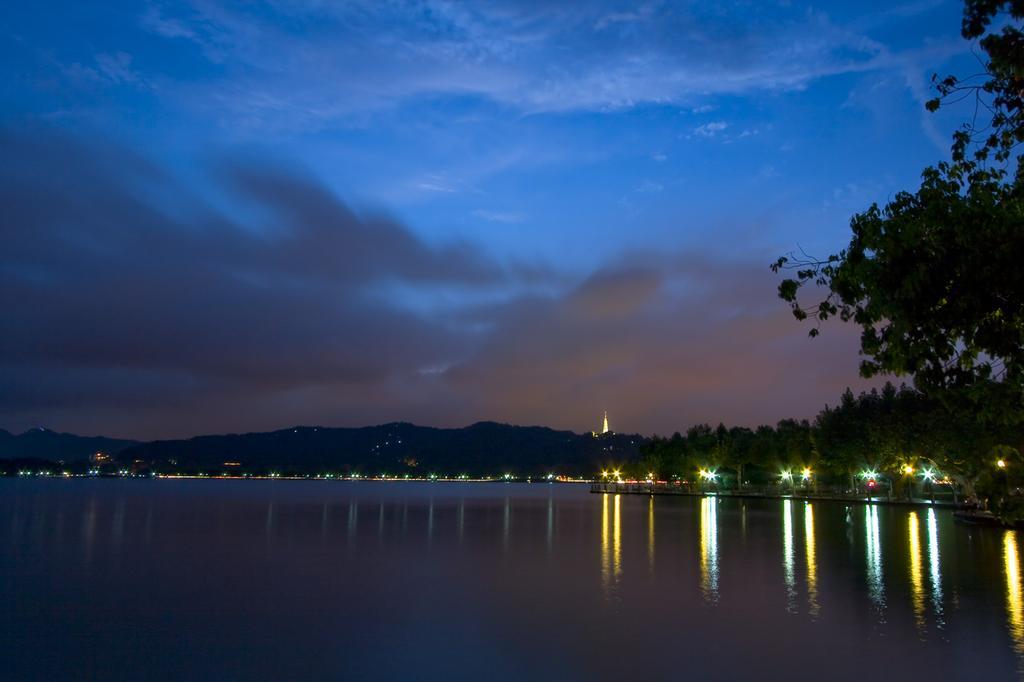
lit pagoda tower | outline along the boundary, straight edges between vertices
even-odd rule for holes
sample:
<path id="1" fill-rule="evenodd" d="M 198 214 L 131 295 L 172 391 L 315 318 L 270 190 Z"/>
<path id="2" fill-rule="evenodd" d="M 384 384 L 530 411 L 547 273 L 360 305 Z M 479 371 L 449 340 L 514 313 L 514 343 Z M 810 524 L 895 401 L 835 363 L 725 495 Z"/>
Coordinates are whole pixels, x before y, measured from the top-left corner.
<path id="1" fill-rule="evenodd" d="M 604 411 L 603 426 L 601 433 L 606 434 L 610 432 L 607 412 L 608 411 Z"/>

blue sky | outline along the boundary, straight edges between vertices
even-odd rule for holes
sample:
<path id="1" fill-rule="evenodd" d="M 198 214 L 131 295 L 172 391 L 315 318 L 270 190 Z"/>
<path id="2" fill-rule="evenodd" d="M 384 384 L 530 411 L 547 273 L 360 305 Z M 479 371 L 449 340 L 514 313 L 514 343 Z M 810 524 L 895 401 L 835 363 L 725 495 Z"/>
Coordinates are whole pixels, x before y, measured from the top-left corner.
<path id="1" fill-rule="evenodd" d="M 311 423 L 350 424 L 400 419 L 449 425 L 487 418 L 585 430 L 606 407 L 626 430 L 669 432 L 706 419 L 750 424 L 811 415 L 846 385 L 860 386 L 852 329 L 811 342 L 775 296 L 768 262 L 798 245 L 821 255 L 844 246 L 850 214 L 916 185 L 922 167 L 945 157 L 960 111 L 936 116 L 923 111 L 932 73 L 967 73 L 975 59 L 959 34 L 960 6 L 957 2 L 858 3 L 770 3 L 328 2 L 285 0 L 266 3 L 10 3 L 1 11 L 0 111 L 9 153 L 3 178 L 5 203 L 30 194 L 68 197 L 69 213 L 59 218 L 9 210 L 2 229 L 26 249 L 9 253 L 0 270 L 10 286 L 28 286 L 27 271 L 53 273 L 69 291 L 94 278 L 99 259 L 72 275 L 31 246 L 45 237 L 106 253 L 109 221 L 157 220 L 170 244 L 228 225 L 249 240 L 283 239 L 308 228 L 283 211 L 284 187 L 325 193 L 359 227 L 345 239 L 374 241 L 383 229 L 416 255 L 397 259 L 342 239 L 336 248 L 376 254 L 373 268 L 324 289 L 299 289 L 282 307 L 313 306 L 321 317 L 367 305 L 391 321 L 362 341 L 342 322 L 328 343 L 253 349 L 262 362 L 228 379 L 162 348 L 130 362 L 83 352 L 74 338 L 40 356 L 33 338 L 75 311 L 26 307 L 37 289 L 7 301 L 13 322 L 31 319 L 42 325 L 9 344 L 0 371 L 9 429 L 37 425 L 145 436 Z M 250 261 L 227 263 L 248 247 L 236 241 L 199 270 L 246 275 L 246 283 L 280 295 L 320 257 L 314 240 L 294 239 L 308 246 L 285 281 Z M 317 378 L 317 363 L 370 366 L 379 347 L 395 351 L 371 379 Z M 211 409 L 200 419 L 172 400 L 139 407 L 138 394 L 160 392 L 163 380 Z M 147 206 L 149 218 L 123 212 L 75 225 L 81 210 L 101 212 L 111 205 L 104 192 Z M 256 391 L 245 382 L 293 351 L 311 364 L 280 369 L 284 378 Z M 280 183 L 239 192 L 239 167 L 257 168 Z M 403 325 L 421 326 L 437 347 L 422 353 Z M 141 296 L 122 316 L 160 307 L 162 299 Z M 217 406 L 245 395 L 249 418 Z M 210 324 L 187 318 L 196 337 L 216 338 Z M 233 356 L 227 341 L 204 348 L 210 358 Z M 41 392 L 56 372 L 83 377 Z M 122 223 L 117 241 L 145 226 Z M 433 271 L 436 257 L 461 276 Z M 255 319 L 243 318 L 238 331 L 248 337 Z M 142 245 L 122 256 L 153 257 Z M 147 285 L 125 279 L 124 287 L 148 292 Z M 83 405 L 83 386 L 101 385 Z M 210 309 L 201 319 L 224 317 L 224 309 Z M 87 198 L 81 187 L 103 176 Z M 342 257 L 330 267 L 354 267 Z"/>

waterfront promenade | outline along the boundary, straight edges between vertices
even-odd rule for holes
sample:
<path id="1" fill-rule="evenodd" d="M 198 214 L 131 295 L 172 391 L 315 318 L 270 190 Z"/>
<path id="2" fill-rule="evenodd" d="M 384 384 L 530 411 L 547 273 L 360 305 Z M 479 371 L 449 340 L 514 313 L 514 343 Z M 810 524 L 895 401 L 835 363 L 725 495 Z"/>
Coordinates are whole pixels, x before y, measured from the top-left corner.
<path id="1" fill-rule="evenodd" d="M 699 497 L 709 496 L 764 499 L 793 499 L 821 501 L 832 501 L 857 504 L 880 504 L 934 506 L 954 508 L 963 508 L 963 504 L 949 491 L 936 491 L 927 497 L 897 497 L 886 489 L 880 489 L 869 495 L 863 491 L 851 492 L 831 488 L 815 490 L 788 490 L 778 487 L 747 487 L 742 490 L 720 490 L 709 487 L 704 489 L 683 484 L 641 481 L 637 482 L 592 482 L 591 493 L 694 496 Z"/>

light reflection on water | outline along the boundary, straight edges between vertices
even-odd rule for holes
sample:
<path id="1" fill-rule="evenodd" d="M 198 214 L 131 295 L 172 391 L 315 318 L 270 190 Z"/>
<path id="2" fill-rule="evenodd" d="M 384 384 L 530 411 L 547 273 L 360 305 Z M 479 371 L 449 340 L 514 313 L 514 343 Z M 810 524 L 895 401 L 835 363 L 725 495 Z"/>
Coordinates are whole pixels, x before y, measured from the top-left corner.
<path id="1" fill-rule="evenodd" d="M 791 500 L 787 499 L 783 501 L 783 564 L 787 609 L 792 612 L 796 607 L 796 594 L 794 564 L 793 519 Z"/>
<path id="2" fill-rule="evenodd" d="M 505 552 L 507 552 L 509 548 L 510 536 L 512 521 L 512 510 L 510 497 L 506 496 L 504 499 L 504 507 L 502 533 L 502 547 Z"/>
<path id="3" fill-rule="evenodd" d="M 648 566 L 649 570 L 653 575 L 654 569 L 655 547 L 655 518 L 654 497 L 653 495 L 648 498 L 648 516 L 647 525 L 648 535 L 647 539 L 648 561 Z"/>
<path id="4" fill-rule="evenodd" d="M 554 503 L 553 498 L 549 497 L 547 504 L 546 544 L 547 553 L 550 554 L 554 538 L 554 527 L 555 523 L 554 514 Z"/>
<path id="5" fill-rule="evenodd" d="M 811 616 L 816 617 L 819 612 L 817 585 L 817 573 L 816 546 L 814 532 L 814 511 L 813 504 L 805 501 L 804 513 L 805 548 L 807 569 L 808 610 Z"/>
<path id="6" fill-rule="evenodd" d="M 1004 558 L 1006 588 L 1006 608 L 1010 635 L 1017 655 L 1024 655 L 1024 603 L 1022 603 L 1020 564 L 1016 531 L 1008 530 L 1004 532 L 1003 544 L 1004 548 L 1003 554 Z"/>
<path id="7" fill-rule="evenodd" d="M 622 570 L 621 559 L 621 544 L 622 540 L 621 533 L 621 516 L 620 512 L 621 500 L 622 495 L 616 494 L 614 497 L 613 539 L 612 544 L 612 568 L 613 578 L 617 585 L 621 575 Z"/>
<path id="8" fill-rule="evenodd" d="M 123 678 L 222 679 L 230 677 L 444 679 L 470 676 L 497 679 L 631 679 L 639 660 L 652 680 L 677 674 L 680 655 L 693 679 L 809 679 L 826 670 L 830 679 L 863 679 L 871 665 L 884 660 L 888 677 L 913 677 L 926 671 L 930 679 L 1010 678 L 1024 667 L 1024 597 L 1017 532 L 956 526 L 947 510 L 784 500 L 592 495 L 584 487 L 450 484 L 185 483 L 181 484 L 100 482 L 73 484 L 26 484 L 0 491 L 0 628 L 18 636 L 0 639 L 6 679 L 102 678 L 109 665 L 128 665 Z M 457 662 L 478 655 L 472 674 L 445 669 L 425 652 L 451 647 L 458 642 Z M 761 663 L 794 641 L 801 642 L 801 665 L 767 672 Z M 211 643 L 234 653 L 219 670 L 186 667 L 218 665 L 219 655 L 198 656 Z M 281 667 L 297 660 L 319 661 L 325 667 L 299 671 Z M 343 652 L 344 668 L 317 656 L 334 649 Z M 46 658 L 54 641 L 61 644 L 62 659 Z M 35 674 L 25 674 L 29 652 L 35 654 Z M 97 633 L 82 639 L 81 626 Z M 835 661 L 863 661 L 844 668 Z"/>
<path id="9" fill-rule="evenodd" d="M 917 512 L 912 510 L 908 516 L 908 538 L 909 560 L 909 572 L 912 591 L 912 602 L 916 625 L 919 631 L 923 630 L 925 624 L 924 611 L 924 591 L 919 522 Z"/>
<path id="10" fill-rule="evenodd" d="M 942 618 L 943 610 L 943 595 L 940 566 L 939 537 L 937 514 L 933 508 L 928 508 L 927 519 L 929 554 L 929 570 L 930 574 L 932 607 L 935 614 L 936 626 L 941 629 L 944 623 Z"/>
<path id="11" fill-rule="evenodd" d="M 700 504 L 700 551 L 701 589 L 705 599 L 711 602 L 717 601 L 718 596 L 718 539 L 717 516 L 717 497 L 703 497 Z"/>
<path id="12" fill-rule="evenodd" d="M 865 529 L 867 574 L 869 593 L 871 600 L 881 611 L 885 606 L 882 553 L 882 548 L 880 538 L 879 509 L 876 505 L 865 505 Z"/>
<path id="13" fill-rule="evenodd" d="M 622 530 L 620 513 L 621 503 L 621 495 L 601 494 L 602 511 L 601 564 L 602 584 L 606 597 L 610 596 L 618 584 L 622 572 L 621 555 L 621 536 Z M 609 515 L 609 505 L 612 509 Z"/>
<path id="14" fill-rule="evenodd" d="M 610 494 L 601 494 L 601 501 L 602 510 L 601 523 L 601 582 L 606 595 L 610 584 L 611 567 L 609 529 L 610 527 L 609 504 Z"/>

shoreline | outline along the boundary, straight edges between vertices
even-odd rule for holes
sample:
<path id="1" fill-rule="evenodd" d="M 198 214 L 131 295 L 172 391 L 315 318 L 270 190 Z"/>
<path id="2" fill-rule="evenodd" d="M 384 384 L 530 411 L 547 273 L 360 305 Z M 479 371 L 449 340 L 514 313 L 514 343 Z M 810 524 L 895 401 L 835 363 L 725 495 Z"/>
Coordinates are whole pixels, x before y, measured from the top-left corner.
<path id="1" fill-rule="evenodd" d="M 817 494 L 813 493 L 767 494 L 762 492 L 726 491 L 693 491 L 677 486 L 654 483 L 614 483 L 592 482 L 590 493 L 607 494 L 626 494 L 700 497 L 722 497 L 746 499 L 791 500 L 817 501 L 867 505 L 874 504 L 895 506 L 938 507 L 959 510 L 967 509 L 962 503 L 945 500 L 933 500 L 920 498 L 904 499 L 894 499 L 887 497 L 872 497 L 857 495 Z"/>

